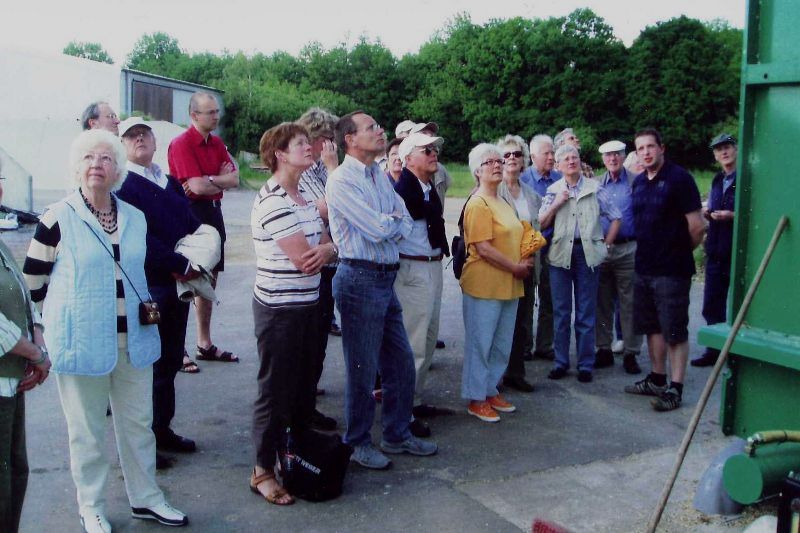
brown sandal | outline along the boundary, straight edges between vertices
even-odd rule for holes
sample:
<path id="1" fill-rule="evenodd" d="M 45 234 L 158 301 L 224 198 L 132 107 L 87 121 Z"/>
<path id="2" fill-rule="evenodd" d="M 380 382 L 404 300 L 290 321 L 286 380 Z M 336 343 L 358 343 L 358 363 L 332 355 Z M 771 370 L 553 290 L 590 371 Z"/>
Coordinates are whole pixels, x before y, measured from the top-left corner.
<path id="1" fill-rule="evenodd" d="M 258 485 L 265 481 L 276 478 L 273 471 L 266 471 L 260 475 L 256 475 L 254 467 L 249 484 L 251 491 L 263 497 L 267 501 L 272 504 L 284 506 L 294 504 L 295 500 L 282 486 L 272 492 L 270 492 L 265 495 L 258 490 Z M 292 499 L 284 504 L 278 501 L 285 496 L 288 496 Z"/>

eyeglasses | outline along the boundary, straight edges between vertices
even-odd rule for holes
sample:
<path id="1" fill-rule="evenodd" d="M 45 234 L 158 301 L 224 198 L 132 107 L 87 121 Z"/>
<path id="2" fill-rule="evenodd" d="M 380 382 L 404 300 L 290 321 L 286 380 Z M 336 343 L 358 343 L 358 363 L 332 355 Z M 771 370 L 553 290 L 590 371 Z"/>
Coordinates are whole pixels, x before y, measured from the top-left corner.
<path id="1" fill-rule="evenodd" d="M 123 139 L 136 140 L 146 137 L 150 130 L 145 131 L 134 131 L 128 132 L 122 135 Z"/>
<path id="2" fill-rule="evenodd" d="M 202 111 L 195 111 L 195 113 L 202 115 L 217 116 L 221 115 L 221 113 L 219 109 L 212 109 L 214 110 Z"/>
<path id="3" fill-rule="evenodd" d="M 426 146 L 424 147 L 419 147 L 419 148 L 418 152 L 423 153 L 427 156 L 430 156 L 434 152 L 437 156 L 440 152 L 440 148 L 433 146 Z"/>
<path id="4" fill-rule="evenodd" d="M 505 162 L 501 159 L 488 159 L 480 164 L 480 166 L 488 166 L 499 165 L 503 166 Z"/>
<path id="5" fill-rule="evenodd" d="M 372 132 L 376 132 L 383 129 L 378 123 L 373 123 L 365 128 L 365 131 Z"/>
<path id="6" fill-rule="evenodd" d="M 105 154 L 100 154 L 86 153 L 82 159 L 84 163 L 88 164 L 92 164 L 96 161 L 103 165 L 108 165 L 115 164 L 115 159 L 111 155 Z"/>
<path id="7" fill-rule="evenodd" d="M 515 151 L 513 151 L 507 152 L 503 154 L 504 159 L 508 159 L 512 157 L 512 156 L 516 158 L 520 158 L 523 156 L 523 152 L 519 150 Z"/>
<path id="8" fill-rule="evenodd" d="M 109 113 L 111 114 L 104 115 L 104 117 L 113 121 L 114 120 L 118 120 L 119 116 L 115 113 Z"/>

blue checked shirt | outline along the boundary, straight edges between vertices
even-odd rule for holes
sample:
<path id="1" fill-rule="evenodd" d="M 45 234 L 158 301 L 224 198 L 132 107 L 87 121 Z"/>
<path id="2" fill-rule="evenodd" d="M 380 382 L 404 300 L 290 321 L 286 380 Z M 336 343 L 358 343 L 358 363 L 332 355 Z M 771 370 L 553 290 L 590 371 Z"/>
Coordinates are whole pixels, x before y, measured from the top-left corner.
<path id="1" fill-rule="evenodd" d="M 399 261 L 399 240 L 410 235 L 413 222 L 402 199 L 394 190 L 377 163 L 367 166 L 347 154 L 343 162 L 329 177 L 326 188 L 331 236 L 338 247 L 340 258 L 365 260 L 376 263 L 393 264 Z"/>

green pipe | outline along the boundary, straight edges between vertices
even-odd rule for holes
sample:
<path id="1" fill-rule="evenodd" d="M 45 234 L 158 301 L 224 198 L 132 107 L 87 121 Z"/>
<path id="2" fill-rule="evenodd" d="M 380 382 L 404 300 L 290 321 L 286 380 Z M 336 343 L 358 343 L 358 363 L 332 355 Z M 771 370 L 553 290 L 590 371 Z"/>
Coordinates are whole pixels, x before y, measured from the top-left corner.
<path id="1" fill-rule="evenodd" d="M 758 453 L 742 454 L 733 456 L 727 460 L 723 468 L 723 482 L 725 488 L 732 499 L 742 504 L 751 504 L 761 499 L 778 493 L 781 483 L 790 472 L 800 470 L 800 443 L 792 442 L 780 442 L 759 445 Z"/>

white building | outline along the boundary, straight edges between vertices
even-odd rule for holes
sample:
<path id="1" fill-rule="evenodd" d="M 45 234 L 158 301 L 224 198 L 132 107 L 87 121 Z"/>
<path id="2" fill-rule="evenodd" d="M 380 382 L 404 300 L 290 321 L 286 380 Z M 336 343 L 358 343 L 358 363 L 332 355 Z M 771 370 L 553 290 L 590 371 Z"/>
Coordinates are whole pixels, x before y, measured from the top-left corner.
<path id="1" fill-rule="evenodd" d="M 5 182 L 3 204 L 16 209 L 41 211 L 43 206 L 64 194 L 73 184 L 68 171 L 68 153 L 71 142 L 81 130 L 80 115 L 89 103 L 100 100 L 107 101 L 120 115 L 139 111 L 159 121 L 152 124 L 157 140 L 156 163 L 167 169 L 166 155 L 169 142 L 189 124 L 188 101 L 192 93 L 198 90 L 217 93 L 221 108 L 223 104 L 220 91 L 207 87 L 121 68 L 117 66 L 60 54 L 48 54 L 36 51 L 4 48 L 0 50 L 0 155 Z"/>

